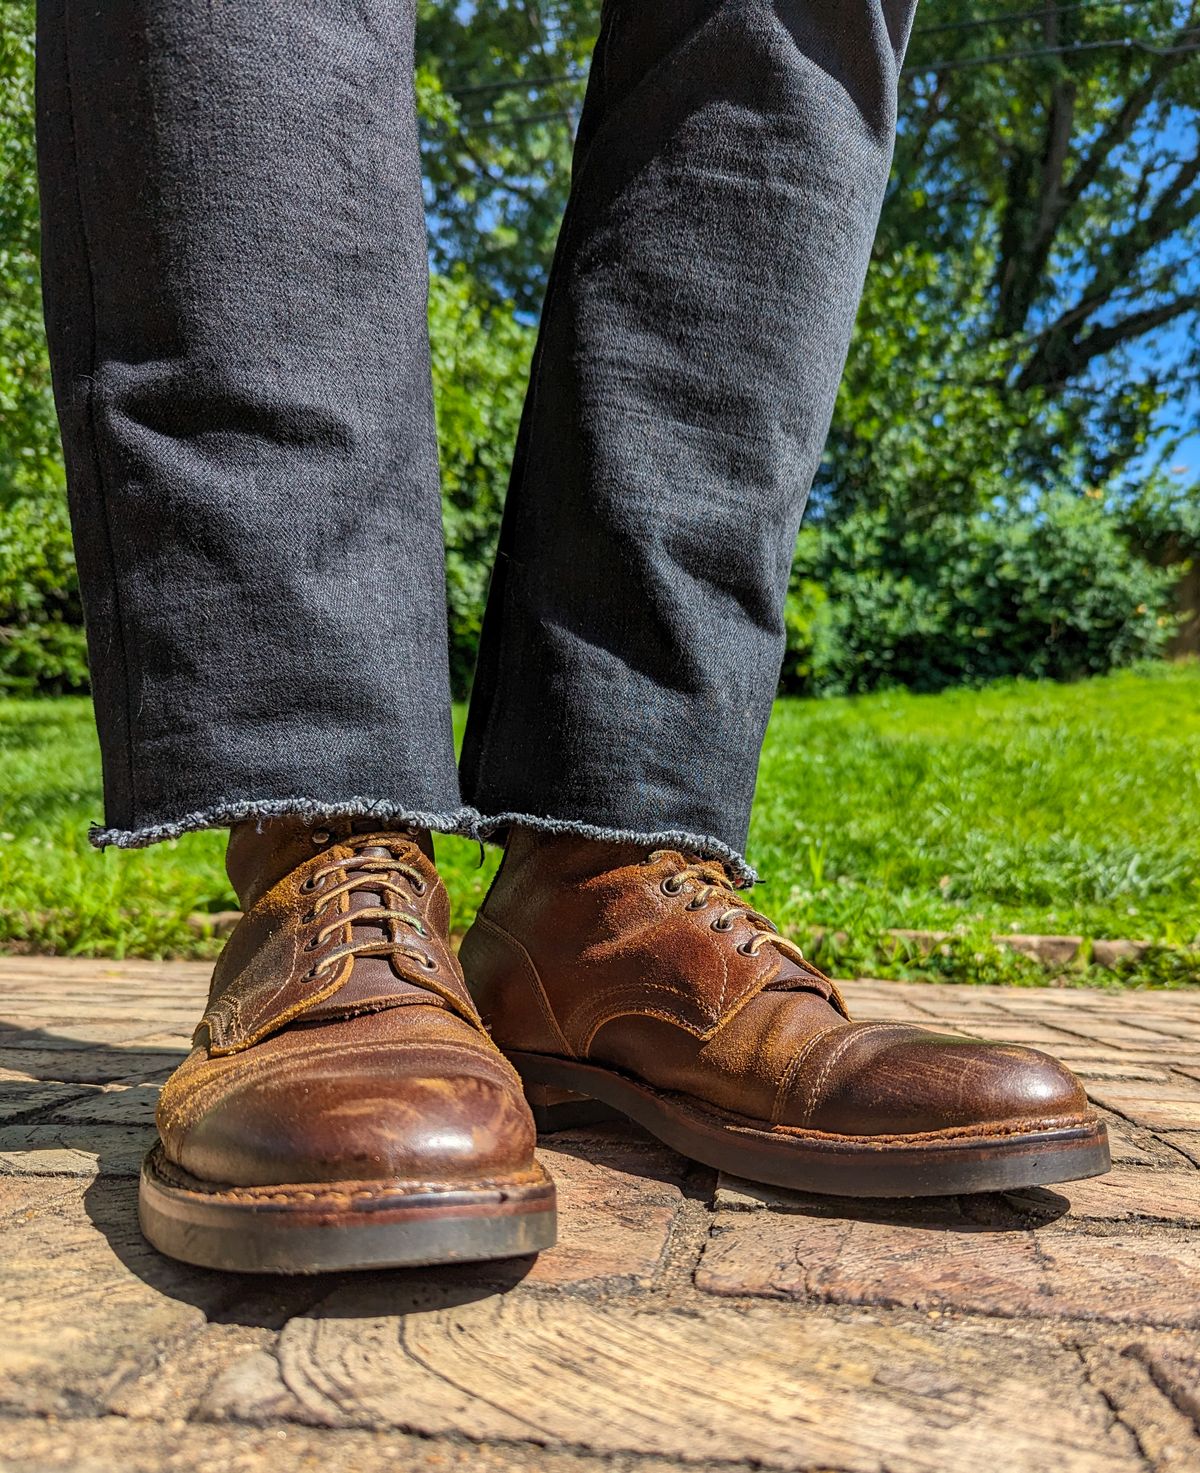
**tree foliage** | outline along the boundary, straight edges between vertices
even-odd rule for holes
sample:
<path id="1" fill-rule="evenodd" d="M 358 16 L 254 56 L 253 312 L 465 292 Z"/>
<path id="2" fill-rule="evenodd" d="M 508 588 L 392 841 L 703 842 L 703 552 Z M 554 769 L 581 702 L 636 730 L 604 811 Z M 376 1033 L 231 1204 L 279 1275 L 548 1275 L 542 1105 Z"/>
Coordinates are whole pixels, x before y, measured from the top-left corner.
<path id="1" fill-rule="evenodd" d="M 434 276 L 431 282 L 430 316 L 436 408 L 441 460 L 452 681 L 458 694 L 469 686 L 498 532 L 511 453 L 520 419 L 534 330 L 516 321 L 509 307 L 492 307 L 482 300 L 469 273 L 457 267 L 448 275 Z"/>
<path id="2" fill-rule="evenodd" d="M 983 230 L 991 240 L 991 331 L 1012 345 L 1014 386 L 1059 391 L 1080 380 L 1093 365 L 1168 323 L 1195 316 L 1200 300 L 1196 247 L 1200 240 L 1200 148 L 1196 109 L 1200 99 L 1200 8 L 1172 0 L 1080 5 L 1077 0 L 1043 0 L 1020 21 L 980 33 L 977 11 L 964 0 L 942 0 L 913 48 L 906 122 L 898 151 L 898 198 L 888 221 L 894 234 L 917 228 L 947 253 Z M 1008 59 L 980 65 L 980 50 L 997 50 Z"/>
<path id="3" fill-rule="evenodd" d="M 1134 3 L 1052 0 L 984 13 L 968 0 L 940 0 L 926 7 L 910 48 L 892 189 L 878 246 L 881 259 L 917 244 L 944 265 L 962 300 L 946 300 L 943 310 L 972 323 L 972 339 L 1000 346 L 999 360 L 963 364 L 973 379 L 996 373 L 1029 432 L 1027 450 L 1035 477 L 1076 472 L 1075 452 L 1086 453 L 1085 481 L 1139 472 L 1150 444 L 1170 455 L 1174 414 L 1193 407 L 1200 371 L 1200 6 L 1196 0 L 1138 0 Z"/>
<path id="4" fill-rule="evenodd" d="M 1167 470 L 1200 392 L 1200 0 L 996 0 L 983 11 L 967 0 L 924 0 L 902 85 L 897 161 L 857 331 L 788 601 L 789 679 L 797 689 L 856 689 L 903 680 L 925 686 L 1015 672 L 1072 675 L 1153 652 L 1165 638 L 1162 564 L 1200 555 L 1200 494 Z M 419 0 L 417 89 L 430 234 L 435 394 L 442 449 L 452 661 L 459 690 L 468 681 L 536 317 L 569 184 L 569 160 L 602 0 Z M 0 0 L 0 689 L 75 689 L 85 680 L 79 610 L 40 317 L 31 100 L 33 0 Z"/>
<path id="5" fill-rule="evenodd" d="M 0 691 L 79 690 L 87 684 L 81 618 L 65 502 L 56 424 L 41 322 L 38 255 L 38 217 L 32 120 L 33 0 L 0 0 Z"/>
<path id="6" fill-rule="evenodd" d="M 569 185 L 570 160 L 590 55 L 598 29 L 601 0 L 421 0 L 417 35 L 418 97 L 424 122 L 423 161 L 433 260 L 441 269 L 463 263 L 477 282 L 498 300 L 512 300 L 522 312 L 537 315 Z"/>
<path id="7" fill-rule="evenodd" d="M 38 212 L 33 126 L 33 0 L 0 0 L 0 508 L 22 497 L 62 485 L 49 371 L 41 325 Z"/>

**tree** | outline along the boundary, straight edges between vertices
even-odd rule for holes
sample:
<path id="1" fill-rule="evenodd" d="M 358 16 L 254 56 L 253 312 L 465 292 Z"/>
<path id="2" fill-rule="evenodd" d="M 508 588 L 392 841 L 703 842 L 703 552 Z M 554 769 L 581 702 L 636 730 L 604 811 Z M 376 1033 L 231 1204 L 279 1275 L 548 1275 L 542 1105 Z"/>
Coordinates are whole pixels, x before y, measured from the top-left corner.
<path id="1" fill-rule="evenodd" d="M 932 252 L 973 299 L 977 339 L 1002 346 L 1003 383 L 1031 427 L 1043 428 L 1027 446 L 1042 477 L 1056 465 L 1063 444 L 1086 451 L 1085 482 L 1104 480 L 1138 467 L 1152 441 L 1170 454 L 1174 411 L 1186 405 L 1200 379 L 1200 7 L 1195 0 L 1039 0 L 981 17 L 969 0 L 941 0 L 926 9 L 909 52 L 893 186 L 877 251 L 881 259 L 916 242 Z M 1078 469 L 1068 452 L 1065 470 Z"/>
<path id="2" fill-rule="evenodd" d="M 423 160 L 433 259 L 440 270 L 460 262 L 496 300 L 512 300 L 524 314 L 537 315 L 569 186 L 571 152 L 591 53 L 599 25 L 599 0 L 421 0 L 417 37 L 418 97 L 424 124 Z"/>
<path id="3" fill-rule="evenodd" d="M 55 417 L 41 321 L 38 214 L 32 118 L 33 46 L 33 0 L 0 0 L 0 689 L 18 692 L 78 690 L 87 683 L 80 612 Z"/>

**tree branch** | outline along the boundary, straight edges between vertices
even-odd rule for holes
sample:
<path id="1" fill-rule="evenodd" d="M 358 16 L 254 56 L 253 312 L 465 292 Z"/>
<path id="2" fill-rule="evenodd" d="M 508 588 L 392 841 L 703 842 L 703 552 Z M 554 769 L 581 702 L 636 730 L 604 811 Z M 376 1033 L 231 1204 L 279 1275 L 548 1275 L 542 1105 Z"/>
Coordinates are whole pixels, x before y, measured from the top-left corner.
<path id="1" fill-rule="evenodd" d="M 1170 302 L 1136 312 L 1111 324 L 1095 328 L 1080 339 L 1064 342 L 1049 339 L 1022 371 L 1014 386 L 1019 392 L 1039 388 L 1059 389 L 1071 378 L 1077 376 L 1088 363 L 1124 344 L 1133 341 L 1148 332 L 1200 307 L 1200 291 L 1184 294 Z"/>
<path id="2" fill-rule="evenodd" d="M 1095 181 L 1102 167 L 1115 148 L 1127 141 L 1142 114 L 1154 98 L 1162 81 L 1189 59 L 1186 53 L 1159 57 L 1150 64 L 1146 77 L 1126 98 L 1120 109 L 1066 182 L 1061 198 L 1061 206 L 1056 231 L 1067 213 Z M 1200 39 L 1200 28 L 1194 25 L 1195 9 L 1194 5 L 1188 21 L 1169 44 L 1170 48 L 1188 45 Z"/>
<path id="3" fill-rule="evenodd" d="M 1032 202 L 1010 201 L 1014 206 L 1002 237 L 1007 248 L 998 276 L 999 292 L 996 324 L 1001 335 L 1008 336 L 1021 330 L 1027 318 L 1058 229 L 1056 224 L 1064 173 L 1074 131 L 1077 86 L 1074 76 L 1060 73 L 1052 88 L 1038 170 L 1036 217 Z M 1054 0 L 1046 0 L 1043 33 L 1048 46 L 1060 40 L 1058 7 Z M 1033 160 L 1029 159 L 1011 175 L 1027 189 L 1034 187 Z"/>
<path id="4" fill-rule="evenodd" d="M 1181 208 L 1181 200 L 1200 176 L 1200 158 L 1200 153 L 1180 166 L 1169 186 L 1162 191 L 1147 217 L 1116 238 L 1074 305 L 1063 311 L 1055 321 L 1036 335 L 1036 339 L 1044 343 L 1056 337 L 1076 336 L 1072 329 L 1105 305 L 1121 289 L 1128 286 L 1134 267 L 1158 245 L 1200 215 L 1200 193 L 1195 194 Z"/>
<path id="5" fill-rule="evenodd" d="M 1166 78 L 1188 58 L 1180 55 L 1159 57 L 1150 64 L 1143 81 L 1128 94 L 1120 108 L 1072 174 L 1063 178 L 1072 139 L 1076 93 L 1074 79 L 1057 83 L 1050 101 L 1043 152 L 1037 221 L 1030 222 L 1031 207 L 1023 198 L 1031 186 L 1034 164 L 1030 156 L 1016 162 L 1010 173 L 1010 187 L 1000 231 L 1000 254 L 996 278 L 997 289 L 996 332 L 1001 338 L 1017 335 L 1024 329 L 1057 239 L 1073 208 L 1096 180 L 1113 151 L 1128 140 Z M 1200 40 L 1200 28 L 1195 23 L 1197 7 L 1194 3 L 1174 45 Z M 1051 41 L 1057 33 L 1053 11 L 1047 10 L 1047 39 Z M 1118 284 L 1114 279 L 1098 300 L 1107 300 Z M 1095 288 L 1095 281 L 1082 298 L 1087 301 Z M 1105 278 L 1118 274 L 1105 269 Z M 1063 319 L 1079 313 L 1077 307 Z"/>

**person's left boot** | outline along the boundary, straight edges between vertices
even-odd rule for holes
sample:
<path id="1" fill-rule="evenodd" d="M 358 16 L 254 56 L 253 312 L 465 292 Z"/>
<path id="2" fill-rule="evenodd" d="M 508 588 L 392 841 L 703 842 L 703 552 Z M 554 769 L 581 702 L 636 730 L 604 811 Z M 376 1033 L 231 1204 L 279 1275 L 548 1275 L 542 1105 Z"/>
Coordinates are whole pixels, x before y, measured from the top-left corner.
<path id="1" fill-rule="evenodd" d="M 566 1127 L 616 1111 L 637 1121 L 668 1145 L 703 1164 L 773 1185 L 848 1196 L 921 1196 L 993 1190 L 1068 1180 L 1105 1172 L 1110 1165 L 1105 1126 L 1091 1111 L 1079 1081 L 1058 1061 L 1032 1048 L 974 1040 L 901 1022 L 852 1022 L 836 987 L 743 898 L 720 865 L 680 854 L 516 830 L 512 835 L 498 876 L 460 950 L 464 972 L 491 1034 L 520 1072 L 540 1128 Z"/>
<path id="2" fill-rule="evenodd" d="M 522 1256 L 554 1244 L 555 1187 L 534 1156 L 535 1128 L 518 1079 L 483 1029 L 450 945 L 448 896 L 432 861 L 428 835 L 405 832 L 346 833 L 273 825 L 260 835 L 250 824 L 232 835 L 227 868 L 246 910 L 219 959 L 193 1051 L 165 1084 L 156 1114 L 161 1138 L 144 1163 L 138 1199 L 142 1231 L 159 1250 L 193 1264 L 229 1270 L 302 1273 Z"/>

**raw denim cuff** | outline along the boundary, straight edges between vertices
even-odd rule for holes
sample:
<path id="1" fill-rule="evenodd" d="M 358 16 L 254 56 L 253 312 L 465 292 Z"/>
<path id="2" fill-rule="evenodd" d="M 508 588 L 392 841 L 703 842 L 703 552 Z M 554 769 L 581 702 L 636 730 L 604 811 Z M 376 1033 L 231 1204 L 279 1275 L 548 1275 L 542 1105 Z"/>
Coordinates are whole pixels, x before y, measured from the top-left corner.
<path id="1" fill-rule="evenodd" d="M 678 830 L 646 832 L 629 829 L 599 826 L 583 822 L 512 812 L 491 816 L 479 816 L 476 838 L 496 842 L 493 836 L 513 825 L 548 834 L 571 835 L 608 843 L 632 843 L 650 848 L 670 848 L 722 862 L 741 884 L 750 886 L 760 878 L 741 853 L 715 837 Z"/>
<path id="2" fill-rule="evenodd" d="M 346 818 L 377 818 L 384 826 L 409 827 L 478 838 L 480 816 L 474 808 L 463 807 L 440 813 L 414 811 L 392 801 L 364 797 L 331 802 L 307 798 L 233 802 L 186 814 L 174 821 L 130 829 L 108 828 L 93 824 L 89 831 L 89 840 L 97 849 L 113 846 L 123 849 L 134 849 L 177 838 L 186 833 L 205 829 L 224 828 L 252 819 L 297 818 L 309 823 Z"/>

